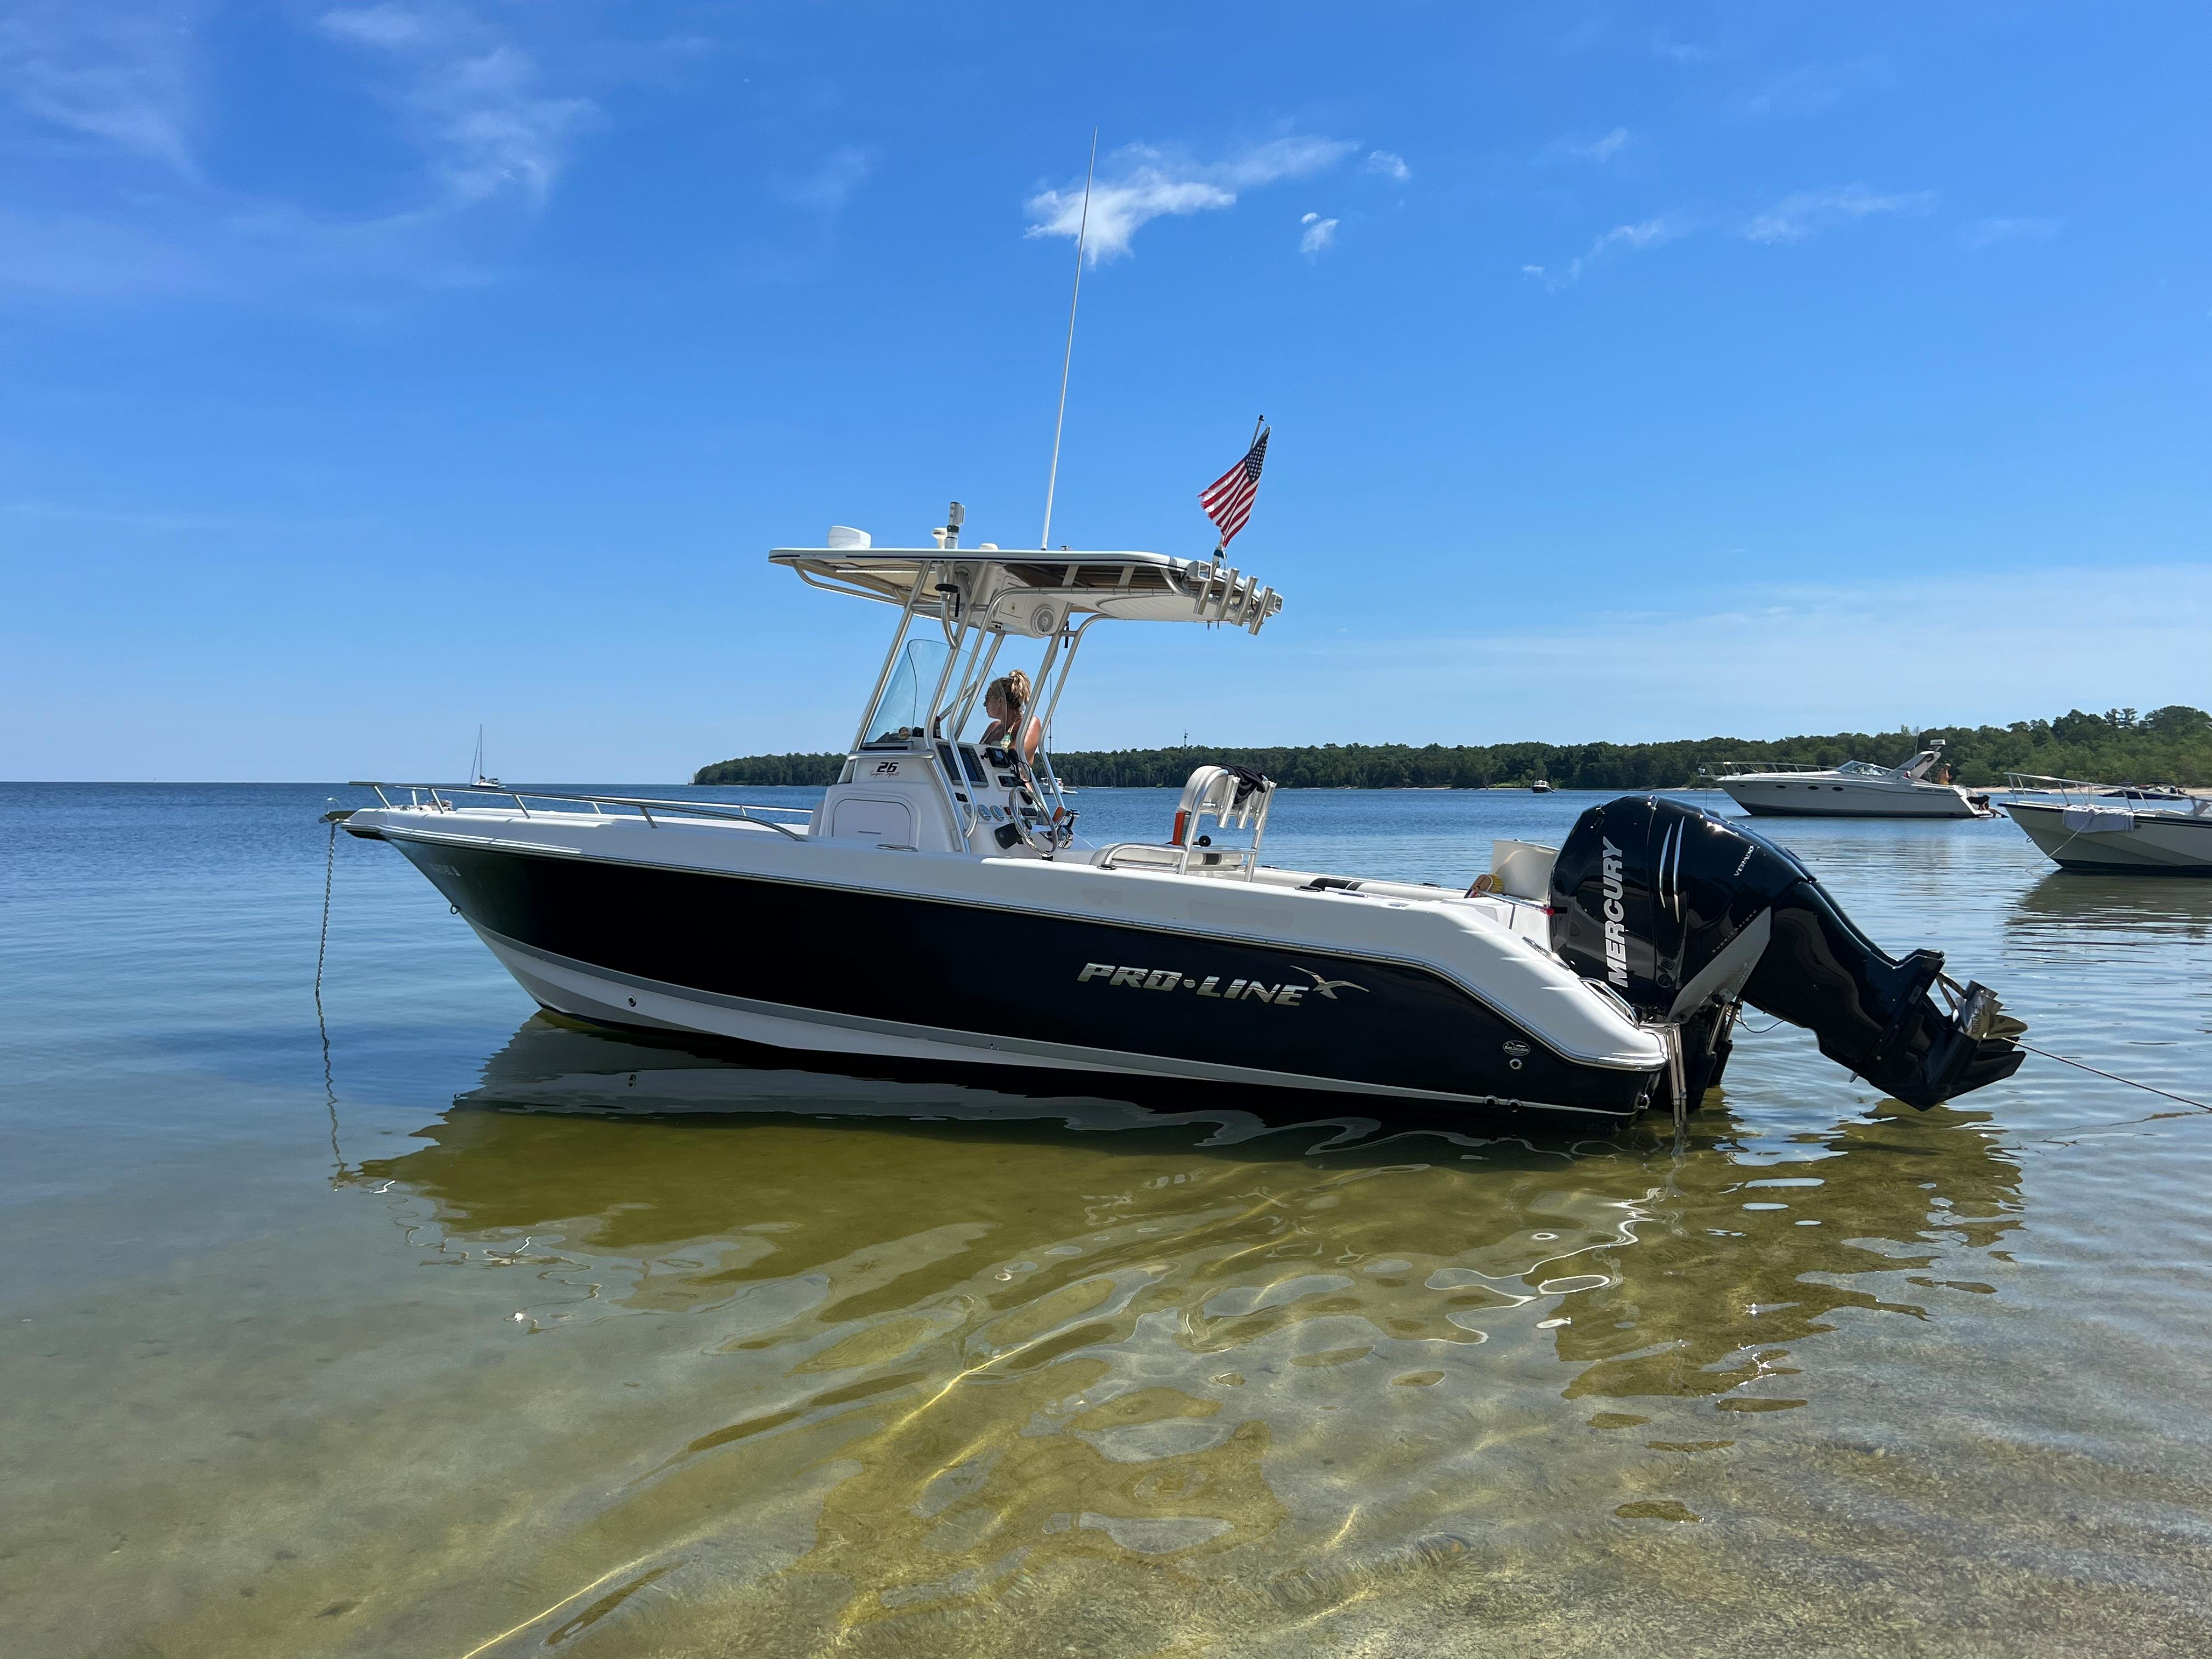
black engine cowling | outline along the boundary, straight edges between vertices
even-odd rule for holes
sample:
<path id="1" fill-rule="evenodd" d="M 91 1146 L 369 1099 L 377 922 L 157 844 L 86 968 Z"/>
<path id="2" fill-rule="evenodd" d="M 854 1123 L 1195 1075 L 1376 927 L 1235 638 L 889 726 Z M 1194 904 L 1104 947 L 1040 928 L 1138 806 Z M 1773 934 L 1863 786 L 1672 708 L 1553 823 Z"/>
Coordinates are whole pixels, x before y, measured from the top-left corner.
<path id="1" fill-rule="evenodd" d="M 1942 954 L 1917 949 L 1900 961 L 1889 957 L 1844 916 L 1817 879 L 1791 854 L 1746 828 L 1677 801 L 1628 797 L 1583 812 L 1559 854 L 1551 883 L 1553 950 L 1581 975 L 1608 984 L 1644 1018 L 1682 1024 L 1688 1100 L 1717 1080 L 1727 1058 L 1729 1024 L 1735 1000 L 1813 1030 L 1824 1054 L 1896 1097 L 1923 1109 L 2012 1074 L 2025 1057 L 2010 1039 L 2026 1028 L 2002 1014 L 1987 988 L 1969 984 L 1952 1012 L 1930 996 L 1942 973 Z"/>

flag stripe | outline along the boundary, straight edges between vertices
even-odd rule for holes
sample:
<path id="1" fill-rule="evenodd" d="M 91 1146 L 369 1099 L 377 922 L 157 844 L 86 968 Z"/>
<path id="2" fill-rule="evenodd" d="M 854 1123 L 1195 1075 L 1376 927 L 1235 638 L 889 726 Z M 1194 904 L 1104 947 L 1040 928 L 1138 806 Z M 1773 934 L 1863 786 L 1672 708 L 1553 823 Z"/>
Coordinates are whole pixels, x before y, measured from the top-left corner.
<path id="1" fill-rule="evenodd" d="M 1210 515 L 1218 521 L 1240 514 L 1248 514 L 1256 493 L 1248 489 L 1232 494 L 1214 503 L 1209 510 Z"/>
<path id="2" fill-rule="evenodd" d="M 1241 477 L 1227 488 L 1213 495 L 1206 503 L 1210 509 L 1216 511 L 1248 502 L 1256 496 L 1256 486 L 1249 479 Z"/>
<path id="3" fill-rule="evenodd" d="M 1221 544 L 1224 546 L 1248 522 L 1255 500 L 1271 431 L 1263 429 L 1246 455 L 1235 465 L 1199 495 L 1201 507 L 1219 529 Z"/>
<path id="4" fill-rule="evenodd" d="M 1209 502 L 1218 502 L 1241 490 L 1251 487 L 1252 480 L 1240 469 L 1209 487 L 1201 498 Z"/>

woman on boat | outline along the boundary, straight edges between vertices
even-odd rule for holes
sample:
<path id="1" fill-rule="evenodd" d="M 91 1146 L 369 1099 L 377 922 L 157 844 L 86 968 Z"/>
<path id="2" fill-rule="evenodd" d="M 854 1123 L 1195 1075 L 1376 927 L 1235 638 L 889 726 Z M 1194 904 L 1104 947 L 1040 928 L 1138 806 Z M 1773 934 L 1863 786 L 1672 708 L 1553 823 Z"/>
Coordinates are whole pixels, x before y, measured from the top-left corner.
<path id="1" fill-rule="evenodd" d="M 1031 697 L 1031 684 L 1024 672 L 1017 669 L 993 681 L 986 690 L 984 705 L 992 720 L 979 740 L 983 747 L 1012 742 L 1018 731 L 1020 758 L 1025 763 L 1033 762 L 1042 740 L 1041 723 L 1034 718 L 1024 719 Z"/>

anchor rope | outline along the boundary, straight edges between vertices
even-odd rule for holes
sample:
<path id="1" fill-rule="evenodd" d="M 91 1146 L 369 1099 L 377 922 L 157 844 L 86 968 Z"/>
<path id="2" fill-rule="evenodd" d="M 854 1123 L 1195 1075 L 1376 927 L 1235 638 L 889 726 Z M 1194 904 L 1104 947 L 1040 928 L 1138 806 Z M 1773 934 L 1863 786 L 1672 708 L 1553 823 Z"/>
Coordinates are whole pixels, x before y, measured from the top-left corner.
<path id="1" fill-rule="evenodd" d="M 2015 1040 L 2015 1046 L 2029 1053 L 2070 1066 L 2100 1077 L 2152 1093 L 2203 1110 L 2212 1111 L 2212 1103 L 2198 1100 L 2107 1072 L 2077 1060 L 2035 1047 Z"/>
<path id="2" fill-rule="evenodd" d="M 339 826 L 334 818 L 329 824 L 329 842 L 326 857 L 325 886 L 323 899 L 320 934 L 313 989 L 313 997 L 319 1018 L 322 1012 L 321 988 L 326 951 L 335 860 L 335 839 Z"/>
<path id="3" fill-rule="evenodd" d="M 2212 1111 L 2212 1103 L 2160 1088 L 2106 1071 L 2075 1059 L 2044 1049 L 2014 1038 L 2013 1045 L 2022 1050 L 2057 1062 L 2065 1064 L 2107 1079 L 2206 1111 Z M 1767 1027 L 1759 1028 L 1740 1022 L 1739 1028 L 1756 1035 L 1764 1035 L 1786 1022 L 1778 1018 Z"/>
<path id="4" fill-rule="evenodd" d="M 331 1053 L 326 1018 L 320 993 L 326 949 L 334 874 L 336 836 L 338 829 L 338 819 L 329 820 L 330 835 L 326 852 L 325 884 L 313 993 L 322 1057 L 331 1144 L 338 1179 L 344 1179 L 346 1166 L 339 1139 L 339 1126 Z"/>

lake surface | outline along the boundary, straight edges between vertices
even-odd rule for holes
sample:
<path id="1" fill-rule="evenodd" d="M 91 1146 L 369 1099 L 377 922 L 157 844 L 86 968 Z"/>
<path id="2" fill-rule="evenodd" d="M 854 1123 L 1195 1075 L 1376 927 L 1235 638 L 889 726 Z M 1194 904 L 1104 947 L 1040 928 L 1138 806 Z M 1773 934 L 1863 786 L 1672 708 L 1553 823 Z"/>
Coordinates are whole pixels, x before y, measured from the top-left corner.
<path id="1" fill-rule="evenodd" d="M 345 787 L 0 786 L 0 1651 L 13 1656 L 924 1656 L 2203 1653 L 2212 1650 L 2212 1116 L 2032 1056 L 2016 1079 L 1924 1114 L 1877 1098 L 1787 1027 L 1743 1035 L 1725 1083 L 1679 1143 L 1663 1121 L 1598 1137 L 1497 1118 L 1418 1122 L 1226 1091 L 1156 1100 L 757 1067 L 549 1020 L 390 848 L 337 838 L 320 1030 L 313 996 L 330 804 Z M 2059 874 L 2003 822 L 1775 826 L 1886 948 L 1937 945 L 2032 1024 L 2029 1041 L 2186 1095 L 2212 1096 L 2212 883 Z M 1279 797 L 1269 848 L 1285 865 L 1464 883 L 1499 834 L 1556 841 L 1594 795 L 1311 792 Z M 1170 793 L 1084 793 L 1086 832 L 1164 836 Z M 708 798 L 809 799 L 810 791 L 701 791 Z"/>

